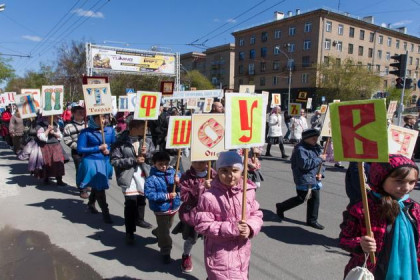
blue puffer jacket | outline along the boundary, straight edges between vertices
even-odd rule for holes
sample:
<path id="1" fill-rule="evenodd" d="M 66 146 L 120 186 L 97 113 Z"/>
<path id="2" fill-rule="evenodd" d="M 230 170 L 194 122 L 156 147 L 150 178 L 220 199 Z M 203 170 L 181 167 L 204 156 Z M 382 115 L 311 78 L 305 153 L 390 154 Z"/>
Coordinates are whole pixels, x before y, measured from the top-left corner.
<path id="1" fill-rule="evenodd" d="M 321 146 L 319 145 L 312 146 L 306 143 L 302 140 L 300 143 L 295 146 L 292 154 L 291 161 L 291 166 L 293 173 L 294 181 L 296 186 L 307 185 L 314 185 L 318 183 L 316 176 L 318 171 L 319 165 L 324 161 L 318 156 L 321 155 Z M 321 172 L 324 173 L 324 167 Z"/>
<path id="2" fill-rule="evenodd" d="M 146 179 L 145 186 L 145 195 L 149 201 L 149 205 L 151 210 L 158 214 L 172 214 L 178 211 L 181 203 L 179 191 L 179 187 L 176 188 L 177 196 L 172 200 L 169 199 L 169 193 L 172 193 L 174 183 L 175 169 L 169 168 L 165 173 L 160 171 L 153 166 L 150 171 L 150 176 Z"/>

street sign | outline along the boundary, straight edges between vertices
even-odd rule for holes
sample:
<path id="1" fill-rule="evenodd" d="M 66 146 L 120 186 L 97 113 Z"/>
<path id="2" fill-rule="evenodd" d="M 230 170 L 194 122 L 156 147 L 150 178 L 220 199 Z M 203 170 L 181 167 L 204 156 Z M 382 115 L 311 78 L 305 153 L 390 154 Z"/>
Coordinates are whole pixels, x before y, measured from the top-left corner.
<path id="1" fill-rule="evenodd" d="M 135 93 L 135 92 L 134 88 L 126 88 L 126 94 L 131 93 Z"/>
<path id="2" fill-rule="evenodd" d="M 325 102 L 325 96 L 322 96 L 321 99 L 322 102 Z"/>

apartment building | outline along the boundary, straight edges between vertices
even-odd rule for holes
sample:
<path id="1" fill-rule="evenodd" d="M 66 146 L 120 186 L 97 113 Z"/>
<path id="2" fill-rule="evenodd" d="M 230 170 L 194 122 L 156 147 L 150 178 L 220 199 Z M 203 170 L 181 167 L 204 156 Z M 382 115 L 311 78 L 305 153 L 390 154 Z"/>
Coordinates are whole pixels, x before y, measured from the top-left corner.
<path id="1" fill-rule="evenodd" d="M 234 88 L 234 72 L 235 68 L 234 64 L 235 52 L 235 44 L 230 43 L 206 49 L 203 53 L 197 52 L 191 52 L 183 54 L 180 57 L 181 64 L 185 70 L 189 71 L 192 70 L 197 70 L 209 79 L 213 85 L 217 88 L 232 89 Z"/>
<path id="2" fill-rule="evenodd" d="M 374 71 L 382 77 L 383 82 L 378 90 L 383 90 L 390 86 L 395 85 L 395 76 L 388 74 L 394 69 L 388 65 L 394 61 L 390 57 L 395 54 L 402 54 L 408 51 L 407 76 L 412 78 L 414 85 L 419 77 L 420 38 L 407 34 L 407 28 L 393 29 L 388 26 L 374 24 L 374 18 L 370 16 L 361 19 L 353 17 L 346 13 L 342 14 L 322 9 L 318 9 L 307 13 L 302 13 L 297 9 L 295 14 L 289 12 L 285 15 L 279 12 L 275 12 L 275 19 L 271 22 L 231 33 L 235 38 L 235 87 L 236 91 L 241 84 L 255 84 L 257 91 L 263 91 L 287 93 L 289 68 L 288 63 L 292 66 L 292 77 L 291 82 L 292 102 L 296 97 L 298 92 L 305 91 L 311 96 L 319 100 L 321 96 L 314 96 L 317 86 L 317 64 L 329 62 L 331 56 L 337 60 L 332 63 L 339 63 L 347 58 L 351 58 L 356 64 Z M 415 98 L 420 95 L 419 89 L 415 87 L 413 93 Z M 286 101 L 287 94 L 282 95 L 282 101 Z"/>

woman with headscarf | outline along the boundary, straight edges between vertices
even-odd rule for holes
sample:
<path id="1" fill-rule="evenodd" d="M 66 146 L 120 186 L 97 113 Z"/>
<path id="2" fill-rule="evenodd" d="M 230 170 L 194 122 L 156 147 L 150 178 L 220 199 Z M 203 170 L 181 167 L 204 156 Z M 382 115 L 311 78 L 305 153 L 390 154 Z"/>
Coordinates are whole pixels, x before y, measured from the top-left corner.
<path id="1" fill-rule="evenodd" d="M 290 156 L 286 155 L 284 146 L 283 142 L 282 125 L 281 111 L 280 107 L 276 106 L 272 110 L 269 116 L 268 121 L 269 131 L 268 129 L 267 141 L 266 156 L 272 156 L 270 152 L 272 144 L 273 145 L 277 145 L 278 143 L 282 156 L 283 159 L 286 159 Z"/>
<path id="2" fill-rule="evenodd" d="M 63 186 L 67 185 L 61 180 L 65 173 L 64 164 L 64 158 L 63 149 L 60 143 L 61 138 L 62 140 L 62 135 L 55 120 L 52 126 L 50 122 L 49 123 L 50 117 L 42 117 L 37 124 L 36 130 L 37 134 L 38 143 L 41 149 L 43 161 L 42 178 L 44 178 L 44 184 L 50 184 L 49 177 L 55 177 L 57 181 L 57 185 Z"/>
<path id="3" fill-rule="evenodd" d="M 77 152 L 82 155 L 82 160 L 78 170 L 76 181 L 78 187 L 86 192 L 87 187 L 91 187 L 91 193 L 89 197 L 88 208 L 93 213 L 98 213 L 95 207 L 95 201 L 97 200 L 102 212 L 103 218 L 105 223 L 112 223 L 106 199 L 105 190 L 109 188 L 109 181 L 112 177 L 113 172 L 109 157 L 111 145 L 116 141 L 115 132 L 113 128 L 108 126 L 104 128 L 105 143 L 103 143 L 100 127 L 101 127 L 101 119 L 99 115 L 89 116 L 88 123 L 88 128 L 82 130 L 77 143 Z"/>

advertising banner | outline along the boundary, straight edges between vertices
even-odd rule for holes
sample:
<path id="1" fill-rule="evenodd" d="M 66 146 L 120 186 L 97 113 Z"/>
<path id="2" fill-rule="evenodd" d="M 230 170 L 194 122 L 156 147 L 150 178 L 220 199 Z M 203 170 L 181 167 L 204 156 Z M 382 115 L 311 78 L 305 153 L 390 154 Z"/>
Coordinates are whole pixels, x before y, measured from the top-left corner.
<path id="1" fill-rule="evenodd" d="M 192 124 L 191 120 L 191 116 L 185 117 L 187 116 L 171 116 L 169 119 L 169 123 L 168 130 L 166 146 L 167 149 L 177 149 L 186 148 L 190 147 L 191 137 L 191 128 Z"/>
<path id="2" fill-rule="evenodd" d="M 226 95 L 225 104 L 225 149 L 248 148 L 259 146 L 263 146 L 265 142 L 265 126 L 266 108 L 269 96 L 260 94 L 231 94 Z"/>
<path id="3" fill-rule="evenodd" d="M 62 85 L 53 85 L 49 86 L 42 86 L 42 101 L 43 107 L 42 114 L 43 116 L 60 115 L 63 113 L 64 86 Z"/>
<path id="4" fill-rule="evenodd" d="M 157 92 L 137 91 L 137 98 L 134 116 L 134 119 L 139 120 L 154 120 L 158 119 L 160 111 L 159 108 L 160 108 L 161 92 Z"/>
<path id="5" fill-rule="evenodd" d="M 142 74 L 152 74 L 171 75 L 175 75 L 175 65 L 176 63 L 175 54 L 169 54 L 143 50 L 117 48 L 93 45 L 90 45 L 90 56 L 88 60 L 93 71 L 98 73 L 103 72 L 110 72 L 114 71 L 119 72 L 130 72 Z"/>
<path id="6" fill-rule="evenodd" d="M 83 85 L 84 99 L 85 101 L 86 115 L 108 114 L 112 113 L 112 100 L 110 88 L 109 84 L 90 84 L 86 85 Z"/>
<path id="7" fill-rule="evenodd" d="M 389 153 L 392 154 L 400 154 L 408 158 L 412 158 L 412 155 L 416 144 L 417 138 L 419 131 L 410 129 L 394 125 L 390 125 L 388 129 Z"/>
<path id="8" fill-rule="evenodd" d="M 225 119 L 224 114 L 193 114 L 192 117 L 191 148 L 191 161 L 204 161 L 217 160 L 218 156 L 220 152 L 224 151 L 224 131 Z"/>
<path id="9" fill-rule="evenodd" d="M 385 99 L 374 99 L 372 100 L 365 100 L 335 103 L 329 105 L 334 151 L 334 159 L 337 161 L 376 162 L 388 162 L 388 138 L 386 114 Z"/>

